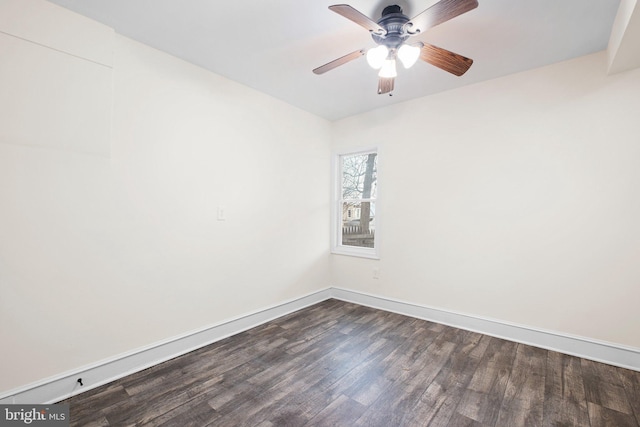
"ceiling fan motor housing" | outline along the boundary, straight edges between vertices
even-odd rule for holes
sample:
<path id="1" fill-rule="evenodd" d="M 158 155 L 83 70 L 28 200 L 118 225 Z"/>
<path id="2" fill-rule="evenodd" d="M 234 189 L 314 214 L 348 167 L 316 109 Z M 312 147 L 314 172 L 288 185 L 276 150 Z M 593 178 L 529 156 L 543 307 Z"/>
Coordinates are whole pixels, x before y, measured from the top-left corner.
<path id="1" fill-rule="evenodd" d="M 406 25 L 410 20 L 407 16 L 403 14 L 401 7 L 397 5 L 390 5 L 383 10 L 381 19 L 377 21 L 378 25 L 379 25 L 386 30 L 386 34 L 380 35 L 372 33 L 373 40 L 378 44 L 384 45 L 390 50 L 395 50 L 412 35 L 406 32 Z"/>

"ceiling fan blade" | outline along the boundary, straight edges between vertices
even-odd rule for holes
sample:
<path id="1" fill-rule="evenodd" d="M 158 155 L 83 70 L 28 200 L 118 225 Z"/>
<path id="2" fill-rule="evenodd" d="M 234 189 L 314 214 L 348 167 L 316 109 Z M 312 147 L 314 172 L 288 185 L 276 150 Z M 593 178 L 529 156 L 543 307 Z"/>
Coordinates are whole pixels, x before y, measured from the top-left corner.
<path id="1" fill-rule="evenodd" d="M 374 21 L 357 10 L 350 6 L 345 4 L 335 5 L 329 6 L 329 9 L 352 21 L 370 31 L 376 34 L 381 35 L 386 33 L 385 29 L 383 28 Z"/>
<path id="2" fill-rule="evenodd" d="M 317 68 L 313 70 L 313 73 L 319 75 L 331 70 L 337 67 L 360 57 L 365 54 L 365 49 L 360 49 L 362 50 L 355 51 L 348 54 L 332 61 Z"/>
<path id="3" fill-rule="evenodd" d="M 379 77 L 378 88 L 378 94 L 382 94 L 389 93 L 394 90 L 394 83 L 395 79 L 394 77 L 388 78 L 383 77 Z"/>
<path id="4" fill-rule="evenodd" d="M 441 0 L 409 21 L 413 24 L 410 30 L 412 33 L 417 32 L 423 32 L 429 29 L 478 7 L 478 0 Z"/>
<path id="5" fill-rule="evenodd" d="M 458 76 L 462 75 L 470 68 L 473 63 L 473 60 L 439 47 L 425 43 L 421 50 L 420 59 L 443 70 Z"/>

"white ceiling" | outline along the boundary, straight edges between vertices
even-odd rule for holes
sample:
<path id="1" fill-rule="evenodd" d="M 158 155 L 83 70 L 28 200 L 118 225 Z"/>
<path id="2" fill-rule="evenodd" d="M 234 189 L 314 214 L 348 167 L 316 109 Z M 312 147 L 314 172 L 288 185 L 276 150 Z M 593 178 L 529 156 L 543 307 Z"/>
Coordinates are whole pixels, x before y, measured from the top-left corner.
<path id="1" fill-rule="evenodd" d="M 369 68 L 363 57 L 320 76 L 313 74 L 312 69 L 352 51 L 376 46 L 366 30 L 328 9 L 336 0 L 264 0 L 260 1 L 216 0 L 48 0 L 115 28 L 117 32 L 270 95 L 329 120 L 335 120 L 391 104 L 561 61 L 606 49 L 620 0 L 480 0 L 478 8 L 427 31 L 416 38 L 471 58 L 475 63 L 463 77 L 456 77 L 421 61 L 409 70 L 399 69 L 393 96 L 377 95 L 377 72 Z M 433 0 L 350 0 L 348 4 L 377 21 L 383 8 L 390 4 L 399 4 L 410 18 L 437 2 Z"/>

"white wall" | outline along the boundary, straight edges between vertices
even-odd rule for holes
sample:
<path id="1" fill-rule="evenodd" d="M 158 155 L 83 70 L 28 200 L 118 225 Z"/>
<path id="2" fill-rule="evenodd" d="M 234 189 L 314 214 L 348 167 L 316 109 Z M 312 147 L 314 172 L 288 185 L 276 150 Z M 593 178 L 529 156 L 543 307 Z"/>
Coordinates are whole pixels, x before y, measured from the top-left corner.
<path id="1" fill-rule="evenodd" d="M 67 11 L 50 3 L 32 0 L 0 0 L 0 143 L 68 150 L 105 156 L 109 156 L 112 96 L 113 29 Z"/>
<path id="2" fill-rule="evenodd" d="M 640 348 L 640 285 L 640 148 L 638 112 L 640 108 L 640 69 L 607 77 L 605 52 L 470 86 L 345 119 L 334 125 L 334 150 L 376 144 L 380 147 L 380 261 L 334 255 L 332 259 L 332 285 L 433 307 Z M 373 267 L 380 268 L 380 279 L 372 279 Z"/>
<path id="3" fill-rule="evenodd" d="M 72 120 L 59 122 L 47 133 L 27 143 L 4 133 L 0 140 L 0 340 L 2 347 L 0 370 L 0 394 L 46 378 L 328 287 L 329 209 L 328 202 L 330 123 L 298 109 L 123 37 L 111 35 L 113 58 L 110 91 L 102 97 L 87 93 L 86 102 L 108 101 L 107 119 L 111 129 L 90 127 L 97 138 L 106 138 L 107 144 L 96 145 L 90 133 L 74 134 L 79 125 Z M 69 30 L 69 22 L 80 22 L 70 40 L 88 38 L 95 28 L 83 18 L 43 1 L 12 2 L 15 17 L 43 15 L 52 35 Z M 48 113 L 26 108 L 21 116 L 35 125 L 51 122 Z M 57 97 L 60 109 L 81 110 L 83 97 Z M 28 88 L 32 74 L 26 69 L 12 72 L 16 84 Z M 73 79 L 60 80 L 66 93 L 82 91 Z M 8 111 L 19 98 L 2 96 L 0 103 Z M 216 221 L 218 205 L 226 208 L 227 221 Z M 14 58 L 39 55 L 14 48 Z M 52 55 L 47 46 L 37 42 L 42 55 Z M 86 61 L 77 52 L 72 58 L 84 67 Z M 59 59 L 68 69 L 77 70 L 68 60 Z M 50 144 L 53 138 L 73 144 Z M 47 103 L 51 96 L 46 92 L 39 95 Z M 9 123 L 0 115 L 0 129 Z"/>

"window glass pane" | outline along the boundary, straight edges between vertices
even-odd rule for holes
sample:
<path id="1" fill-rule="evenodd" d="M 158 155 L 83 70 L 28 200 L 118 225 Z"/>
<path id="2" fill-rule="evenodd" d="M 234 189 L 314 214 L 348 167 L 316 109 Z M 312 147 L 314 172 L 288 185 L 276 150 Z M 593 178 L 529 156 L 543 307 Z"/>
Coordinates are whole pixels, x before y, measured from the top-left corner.
<path id="1" fill-rule="evenodd" d="M 375 202 L 344 202 L 342 206 L 342 245 L 351 246 L 366 247 L 373 248 L 375 239 Z"/>
<path id="2" fill-rule="evenodd" d="M 376 198 L 377 188 L 377 153 L 369 153 L 367 154 L 359 154 L 342 156 L 342 199 L 363 199 Z"/>

